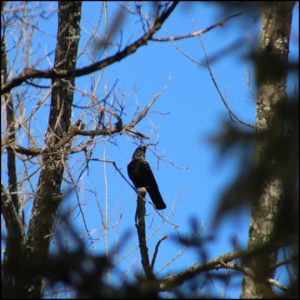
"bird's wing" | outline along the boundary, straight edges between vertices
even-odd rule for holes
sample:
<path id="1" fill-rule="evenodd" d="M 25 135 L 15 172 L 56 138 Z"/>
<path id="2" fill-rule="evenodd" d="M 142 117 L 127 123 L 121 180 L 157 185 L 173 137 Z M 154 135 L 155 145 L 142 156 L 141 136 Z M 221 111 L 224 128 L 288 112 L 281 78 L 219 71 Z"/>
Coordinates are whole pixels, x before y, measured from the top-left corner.
<path id="1" fill-rule="evenodd" d="M 161 195 L 156 181 L 150 166 L 146 160 L 143 164 L 145 177 L 147 179 L 146 186 L 147 192 L 149 193 L 150 197 L 155 205 L 156 208 L 160 210 L 161 209 L 165 209 L 166 207 Z"/>
<path id="2" fill-rule="evenodd" d="M 153 188 L 157 188 L 158 190 L 158 186 L 157 183 L 150 166 L 148 162 L 145 160 L 144 159 L 142 166 L 143 177 L 145 178 L 145 187 Z"/>

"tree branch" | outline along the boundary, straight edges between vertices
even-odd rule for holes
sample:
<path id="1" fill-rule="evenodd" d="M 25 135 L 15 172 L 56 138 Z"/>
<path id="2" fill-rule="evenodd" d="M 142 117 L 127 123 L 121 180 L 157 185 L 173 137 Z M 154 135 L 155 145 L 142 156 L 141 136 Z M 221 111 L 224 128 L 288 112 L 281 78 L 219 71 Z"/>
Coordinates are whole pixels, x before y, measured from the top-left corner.
<path id="1" fill-rule="evenodd" d="M 230 107 L 222 93 L 214 76 L 212 70 L 210 66 L 210 64 L 204 45 L 200 37 L 199 36 L 199 40 L 205 57 L 205 66 L 207 69 L 215 87 L 219 95 L 229 114 L 231 120 L 234 122 L 236 121 L 250 128 L 254 129 L 257 128 L 253 125 L 242 120 L 234 113 L 233 112 Z"/>
<path id="2" fill-rule="evenodd" d="M 20 206 L 18 194 L 17 176 L 16 167 L 16 160 L 15 153 L 12 148 L 7 148 L 7 161 L 8 179 L 9 185 L 8 187 L 11 194 L 12 201 L 16 209 L 17 214 L 19 211 L 19 206 Z M 9 93 L 3 96 L 5 106 L 7 123 L 6 134 L 7 141 L 14 142 L 16 137 L 15 132 L 15 115 L 13 99 L 11 93 Z M 6 51 L 5 36 L 1 40 L 1 83 L 6 83 L 7 79 L 7 60 Z"/>
<path id="3" fill-rule="evenodd" d="M 157 243 L 155 249 L 151 263 L 151 268 L 153 271 L 154 267 L 154 266 L 158 252 L 159 247 L 162 241 L 168 238 L 168 235 L 164 235 Z"/>
<path id="4" fill-rule="evenodd" d="M 9 236 L 14 237 L 19 244 L 22 239 L 23 239 L 22 231 L 22 227 L 19 216 L 13 203 L 11 196 L 6 191 L 5 187 L 1 184 L 1 212 L 4 218 L 8 235 Z M 8 250 L 7 248 L 7 252 L 11 252 Z"/>
<path id="5" fill-rule="evenodd" d="M 213 29 L 217 27 L 224 26 L 225 22 L 226 22 L 231 19 L 241 15 L 244 14 L 240 12 L 233 15 L 227 17 L 223 20 L 212 25 L 202 30 L 200 30 L 187 34 L 177 36 L 162 38 L 154 38 L 153 36 L 152 40 L 158 42 L 162 42 L 175 41 L 184 39 L 191 38 L 201 35 L 208 32 Z"/>
<path id="6" fill-rule="evenodd" d="M 18 145 L 14 145 L 12 139 L 1 141 L 1 151 L 6 148 L 15 150 L 17 152 L 29 156 L 35 156 L 43 154 L 52 153 L 60 149 L 67 143 L 76 135 L 89 136 L 93 137 L 94 136 L 103 135 L 101 136 L 111 135 L 123 132 L 129 133 L 138 136 L 139 138 L 148 139 L 148 137 L 137 131 L 134 128 L 147 114 L 160 95 L 156 93 L 149 103 L 139 115 L 128 124 L 121 126 L 116 125 L 115 127 L 111 128 L 107 128 L 92 130 L 83 130 L 83 124 L 77 124 L 78 120 L 74 125 L 70 127 L 68 131 L 55 145 L 51 147 L 47 147 L 43 149 L 35 148 L 26 148 L 22 146 Z"/>
<path id="7" fill-rule="evenodd" d="M 51 79 L 67 77 L 71 75 L 75 77 L 83 76 L 100 70 L 114 63 L 119 61 L 128 56 L 134 53 L 139 47 L 146 45 L 149 40 L 152 40 L 153 35 L 158 31 L 169 16 L 179 3 L 178 1 L 174 1 L 161 15 L 156 18 L 152 27 L 144 35 L 134 42 L 115 54 L 110 56 L 105 59 L 88 66 L 79 69 L 71 70 L 59 70 L 55 69 L 43 70 L 37 70 L 29 68 L 24 70 L 21 74 L 8 82 L 1 87 L 1 95 L 7 93 L 12 89 L 20 85 L 24 82 L 29 79 L 40 78 L 51 78 Z"/>
<path id="8" fill-rule="evenodd" d="M 193 278 L 204 272 L 215 270 L 226 267 L 226 264 L 231 261 L 237 259 L 245 259 L 251 257 L 260 253 L 264 251 L 271 251 L 275 249 L 278 249 L 292 242 L 293 241 L 289 239 L 283 241 L 249 249 L 244 250 L 240 250 L 233 252 L 227 253 L 217 258 L 211 260 L 201 265 L 195 264 L 191 267 L 186 270 L 173 275 L 167 277 L 161 280 L 159 284 L 162 291 L 171 290 L 176 287 Z M 236 269 L 243 272 L 246 270 L 247 275 L 252 273 L 246 269 L 242 266 L 235 265 Z M 234 265 L 228 265 L 229 267 Z"/>
<path id="9" fill-rule="evenodd" d="M 145 201 L 146 189 L 144 188 L 140 188 L 138 192 L 137 205 L 135 221 L 136 226 L 138 235 L 140 252 L 141 256 L 141 260 L 144 271 L 148 279 L 155 279 L 155 277 L 152 269 L 150 265 L 150 262 L 148 254 L 148 250 L 146 240 L 145 216 Z"/>

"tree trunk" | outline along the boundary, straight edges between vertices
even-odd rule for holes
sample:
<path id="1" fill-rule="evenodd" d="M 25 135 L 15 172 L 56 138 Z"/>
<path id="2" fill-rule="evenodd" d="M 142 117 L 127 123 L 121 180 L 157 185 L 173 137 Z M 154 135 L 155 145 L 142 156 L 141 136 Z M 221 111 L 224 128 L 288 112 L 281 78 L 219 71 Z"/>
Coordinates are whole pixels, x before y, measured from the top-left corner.
<path id="1" fill-rule="evenodd" d="M 26 258 L 32 264 L 37 264 L 42 263 L 43 259 L 48 253 L 55 218 L 58 207 L 62 199 L 61 194 L 61 184 L 63 176 L 64 168 L 67 158 L 66 151 L 60 152 L 60 149 L 51 154 L 51 149 L 67 132 L 70 126 L 71 120 L 73 97 L 73 90 L 75 79 L 73 76 L 60 79 L 52 78 L 52 94 L 48 129 L 46 135 L 46 143 L 50 151 L 43 156 L 43 164 L 33 205 L 32 211 L 26 243 Z M 59 18 L 56 51 L 55 56 L 55 66 L 56 70 L 75 70 L 76 66 L 77 54 L 80 32 L 81 2 L 63 2 L 58 2 L 58 16 Z M 38 298 L 42 297 L 44 281 L 42 276 L 30 276 L 24 286 L 23 297 L 28 298 Z"/>
<path id="2" fill-rule="evenodd" d="M 257 134 L 266 133 L 279 137 L 283 135 L 284 126 L 280 116 L 280 112 L 276 108 L 279 104 L 287 99 L 286 89 L 287 71 L 288 52 L 291 24 L 292 13 L 294 2 L 274 2 L 263 4 L 261 9 L 262 13 L 262 25 L 258 51 L 256 55 L 257 106 L 256 125 Z M 269 146 L 267 141 L 259 139 L 256 145 L 256 165 L 265 164 L 267 167 L 268 176 L 260 176 L 260 178 L 267 178 L 263 185 L 263 190 L 258 199 L 252 204 L 252 216 L 249 234 L 248 247 L 250 248 L 268 245 L 275 239 L 276 223 L 278 220 L 283 192 L 283 182 L 280 173 L 275 170 L 280 170 L 276 156 L 269 157 L 266 150 Z M 246 261 L 246 266 L 250 272 L 251 276 L 245 275 L 244 277 L 241 298 L 264 298 L 275 297 L 268 280 L 273 277 L 272 267 L 276 262 L 277 251 L 264 251 Z"/>
<path id="3" fill-rule="evenodd" d="M 19 216 L 19 208 L 20 206 L 18 194 L 16 164 L 16 158 L 14 150 L 10 148 L 7 148 L 7 165 L 9 186 L 7 192 L 1 182 L 1 212 L 4 217 L 7 230 L 6 248 L 4 253 L 2 275 L 2 294 L 4 297 L 13 298 L 17 296 L 18 285 L 22 279 L 21 272 L 15 276 L 12 275 L 15 263 L 20 256 L 22 258 L 24 242 L 22 231 L 22 225 Z M 15 142 L 15 114 L 12 93 L 7 93 L 2 96 L 5 103 L 7 126 L 7 132 L 6 139 L 8 144 Z M 5 39 L 4 36 L 1 40 L 1 84 L 6 83 L 8 78 L 7 69 L 8 62 L 7 60 Z M 2 148 L 1 150 L 1 157 L 2 155 Z"/>

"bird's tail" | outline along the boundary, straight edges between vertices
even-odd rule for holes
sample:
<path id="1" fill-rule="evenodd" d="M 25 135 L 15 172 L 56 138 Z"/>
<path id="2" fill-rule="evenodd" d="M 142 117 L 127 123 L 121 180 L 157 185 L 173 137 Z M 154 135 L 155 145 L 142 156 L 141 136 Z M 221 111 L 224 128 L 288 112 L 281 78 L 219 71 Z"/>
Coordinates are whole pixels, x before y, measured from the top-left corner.
<path id="1" fill-rule="evenodd" d="M 149 189 L 148 187 L 147 191 L 149 195 L 157 210 L 161 210 L 166 208 L 166 204 L 164 202 L 160 193 L 158 189 L 152 189 L 154 188 Z"/>

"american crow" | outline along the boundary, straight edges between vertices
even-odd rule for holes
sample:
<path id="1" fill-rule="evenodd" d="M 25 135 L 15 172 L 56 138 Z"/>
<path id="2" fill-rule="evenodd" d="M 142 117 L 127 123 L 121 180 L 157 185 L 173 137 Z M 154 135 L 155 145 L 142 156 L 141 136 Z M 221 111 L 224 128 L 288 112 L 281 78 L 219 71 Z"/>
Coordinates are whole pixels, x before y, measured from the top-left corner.
<path id="1" fill-rule="evenodd" d="M 149 163 L 145 159 L 146 146 L 139 146 L 133 154 L 131 162 L 128 164 L 127 168 L 129 177 L 132 181 L 135 187 L 138 188 L 145 187 L 150 196 L 151 200 L 155 205 L 156 209 L 161 210 L 166 208 L 166 206 L 159 191 L 159 189 L 151 169 Z"/>

